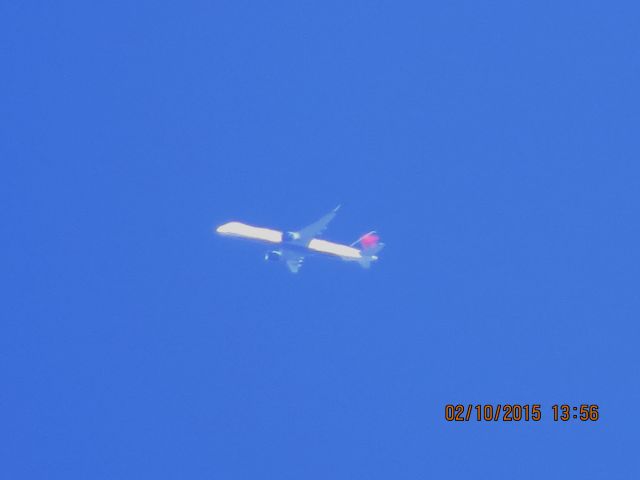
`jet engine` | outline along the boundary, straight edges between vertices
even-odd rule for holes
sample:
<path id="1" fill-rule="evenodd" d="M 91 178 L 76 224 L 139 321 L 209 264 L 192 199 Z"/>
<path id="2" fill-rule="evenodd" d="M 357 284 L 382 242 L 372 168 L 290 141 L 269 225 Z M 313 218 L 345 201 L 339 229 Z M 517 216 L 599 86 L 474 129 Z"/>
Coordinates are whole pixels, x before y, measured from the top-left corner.
<path id="1" fill-rule="evenodd" d="M 297 232 L 286 231 L 288 232 L 283 232 L 282 241 L 285 242 L 291 242 L 300 239 L 300 234 Z"/>
<path id="2" fill-rule="evenodd" d="M 282 253 L 281 251 L 270 251 L 265 254 L 265 261 L 278 261 L 281 259 Z"/>

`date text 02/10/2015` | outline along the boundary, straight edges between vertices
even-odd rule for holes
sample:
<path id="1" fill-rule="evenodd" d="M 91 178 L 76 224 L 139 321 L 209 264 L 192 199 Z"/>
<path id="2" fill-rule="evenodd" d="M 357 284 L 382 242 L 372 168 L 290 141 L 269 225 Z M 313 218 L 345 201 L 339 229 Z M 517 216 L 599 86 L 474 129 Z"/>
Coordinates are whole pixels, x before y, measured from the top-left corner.
<path id="1" fill-rule="evenodd" d="M 482 421 L 487 422 L 514 422 L 524 421 L 539 422 L 543 417 L 542 404 L 446 404 L 445 409 L 445 421 L 452 422 Z M 586 422 L 594 422 L 600 419 L 599 406 L 595 404 L 582 404 L 578 405 L 562 404 L 553 404 L 551 408 L 551 418 L 555 421 L 567 422 L 572 420 Z"/>

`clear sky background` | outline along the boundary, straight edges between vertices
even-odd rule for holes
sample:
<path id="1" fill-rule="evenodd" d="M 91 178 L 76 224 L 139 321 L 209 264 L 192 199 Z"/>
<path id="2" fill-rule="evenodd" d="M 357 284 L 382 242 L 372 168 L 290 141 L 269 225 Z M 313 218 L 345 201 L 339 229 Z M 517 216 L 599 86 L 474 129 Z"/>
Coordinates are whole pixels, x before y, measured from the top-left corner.
<path id="1" fill-rule="evenodd" d="M 639 341 L 640 72 L 639 9 L 635 2 L 476 2 L 231 2 L 3 2 L 0 9 L 2 55 L 0 137 L 2 216 L 2 319 L 0 323 L 0 477 L 10 479 L 222 479 L 640 478 L 637 434 L 640 397 Z M 214 236 L 214 226 L 232 220 L 291 230 L 312 222 L 339 203 L 344 205 L 325 238 L 348 243 L 375 227 L 388 245 L 371 271 L 331 259 L 310 258 L 296 277 L 279 264 L 263 262 L 264 247 Z M 446 423 L 443 416 L 446 403 L 542 403 L 543 420 L 538 423 Z M 599 404 L 601 417 L 597 423 L 554 423 L 550 410 L 553 403 Z"/>

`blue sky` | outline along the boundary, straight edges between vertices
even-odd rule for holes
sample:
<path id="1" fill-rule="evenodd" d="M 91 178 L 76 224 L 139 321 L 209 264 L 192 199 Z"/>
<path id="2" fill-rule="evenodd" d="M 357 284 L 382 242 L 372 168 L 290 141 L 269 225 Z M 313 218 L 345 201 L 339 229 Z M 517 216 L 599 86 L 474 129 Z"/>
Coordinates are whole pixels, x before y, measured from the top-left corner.
<path id="1" fill-rule="evenodd" d="M 635 478 L 640 472 L 637 450 L 639 274 L 639 103 L 638 8 L 634 2 L 240 2 L 113 2 L 108 5 L 65 1 L 42 5 L 37 2 L 5 2 L 0 8 L 3 71 L 0 139 L 3 226 L 3 319 L 0 326 L 2 439 L 0 473 L 3 478 L 411 479 L 426 478 Z M 212 228 L 231 219 L 288 230 L 306 225 L 340 203 L 344 206 L 325 237 L 347 243 L 375 227 L 388 245 L 377 264 L 368 272 L 350 263 L 311 258 L 297 277 L 263 259 L 264 247 L 215 237 Z M 540 423 L 446 423 L 443 409 L 447 403 L 542 403 L 544 417 Z M 595 423 L 554 423 L 551 413 L 553 403 L 599 404 L 602 419 Z"/>

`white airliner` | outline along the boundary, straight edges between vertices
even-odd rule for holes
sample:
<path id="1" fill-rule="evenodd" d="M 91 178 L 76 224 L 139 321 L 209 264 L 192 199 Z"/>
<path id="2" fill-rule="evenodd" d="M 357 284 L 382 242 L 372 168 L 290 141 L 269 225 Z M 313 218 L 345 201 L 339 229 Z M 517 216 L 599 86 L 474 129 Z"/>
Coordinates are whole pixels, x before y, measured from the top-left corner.
<path id="1" fill-rule="evenodd" d="M 376 255 L 384 246 L 374 230 L 362 236 L 350 245 L 344 245 L 317 238 L 326 228 L 336 214 L 340 206 L 339 206 L 312 224 L 297 231 L 283 231 L 253 226 L 238 222 L 229 222 L 217 227 L 216 232 L 221 235 L 242 238 L 259 241 L 278 246 L 265 254 L 265 260 L 274 261 L 282 260 L 292 273 L 297 273 L 301 267 L 306 255 L 321 254 L 336 257 L 346 261 L 356 261 L 364 268 L 368 268 L 372 262 L 378 259 Z"/>

